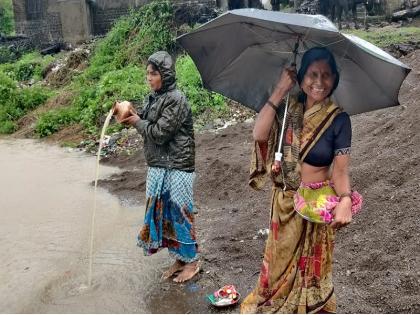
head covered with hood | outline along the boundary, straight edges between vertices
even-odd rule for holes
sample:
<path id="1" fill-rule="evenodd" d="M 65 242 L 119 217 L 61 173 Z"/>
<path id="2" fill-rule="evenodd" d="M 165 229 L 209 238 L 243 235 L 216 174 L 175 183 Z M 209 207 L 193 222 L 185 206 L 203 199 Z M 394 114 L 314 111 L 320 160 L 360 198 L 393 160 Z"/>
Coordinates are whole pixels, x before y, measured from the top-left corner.
<path id="1" fill-rule="evenodd" d="M 152 64 L 156 67 L 160 74 L 162 79 L 162 89 L 158 92 L 165 92 L 174 89 L 176 86 L 176 78 L 175 65 L 172 58 L 167 51 L 158 51 L 150 56 L 148 59 L 148 64 Z"/>

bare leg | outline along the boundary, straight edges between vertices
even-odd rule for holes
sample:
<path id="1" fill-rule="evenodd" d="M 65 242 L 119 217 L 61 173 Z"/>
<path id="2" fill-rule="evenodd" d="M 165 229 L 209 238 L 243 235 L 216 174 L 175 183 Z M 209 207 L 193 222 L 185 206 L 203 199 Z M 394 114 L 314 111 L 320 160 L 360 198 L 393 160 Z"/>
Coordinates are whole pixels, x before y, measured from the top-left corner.
<path id="1" fill-rule="evenodd" d="M 200 263 L 199 261 L 195 261 L 190 263 L 185 264 L 182 271 L 173 281 L 179 283 L 181 283 L 187 281 L 191 279 L 199 272 L 200 267 Z"/>
<path id="2" fill-rule="evenodd" d="M 183 270 L 186 265 L 185 263 L 179 260 L 176 260 L 170 267 L 169 269 L 165 271 L 162 275 L 162 279 L 167 279 L 171 277 L 176 273 Z"/>

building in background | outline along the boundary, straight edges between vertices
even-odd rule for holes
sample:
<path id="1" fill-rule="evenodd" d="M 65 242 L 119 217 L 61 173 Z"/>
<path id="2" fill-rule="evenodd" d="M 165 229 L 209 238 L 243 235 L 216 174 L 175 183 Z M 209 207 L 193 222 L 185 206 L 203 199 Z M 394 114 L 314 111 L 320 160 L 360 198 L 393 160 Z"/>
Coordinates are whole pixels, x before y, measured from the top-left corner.
<path id="1" fill-rule="evenodd" d="M 25 35 L 31 38 L 34 43 L 41 47 L 63 42 L 75 44 L 85 41 L 93 36 L 105 34 L 111 27 L 113 22 L 118 18 L 127 14 L 132 9 L 141 6 L 151 1 L 143 0 L 13 0 L 13 5 L 16 33 Z M 182 7 L 189 8 L 196 11 L 201 9 L 204 13 L 216 8 L 216 0 L 171 0 L 178 8 Z"/>
<path id="2" fill-rule="evenodd" d="M 21 34 L 29 37 L 34 44 L 40 47 L 45 47 L 57 43 L 67 43 L 76 44 L 87 40 L 93 36 L 102 35 L 109 30 L 116 19 L 126 14 L 132 9 L 150 2 L 150 0 L 13 0 L 13 5 L 16 34 Z M 280 3 L 292 6 L 299 6 L 303 0 L 186 0 L 170 0 L 175 6 L 175 16 L 178 22 L 192 24 L 196 22 L 202 23 L 216 16 L 218 10 L 245 8 L 264 8 L 270 10 L 279 10 Z M 386 15 L 390 16 L 393 12 L 401 8 L 401 0 L 372 0 L 381 2 L 385 9 Z"/>

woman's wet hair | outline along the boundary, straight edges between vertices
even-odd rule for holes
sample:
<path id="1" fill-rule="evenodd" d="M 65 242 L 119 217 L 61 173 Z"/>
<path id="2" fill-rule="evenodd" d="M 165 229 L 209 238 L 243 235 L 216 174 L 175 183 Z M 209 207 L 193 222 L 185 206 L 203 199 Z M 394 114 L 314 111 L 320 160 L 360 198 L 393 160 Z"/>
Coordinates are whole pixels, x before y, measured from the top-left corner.
<path id="1" fill-rule="evenodd" d="M 150 61 L 148 61 L 147 66 L 151 65 L 153 71 L 158 71 L 160 73 L 159 69 L 155 63 Z"/>
<path id="2" fill-rule="evenodd" d="M 318 61 L 326 61 L 330 68 L 333 75 L 335 75 L 335 79 L 334 84 L 330 93 L 328 96 L 331 96 L 334 91 L 337 87 L 339 82 L 339 74 L 334 56 L 327 48 L 323 47 L 315 47 L 306 51 L 303 56 L 301 61 L 301 65 L 299 70 L 297 74 L 297 80 L 300 86 L 307 71 L 307 70 L 312 63 Z"/>

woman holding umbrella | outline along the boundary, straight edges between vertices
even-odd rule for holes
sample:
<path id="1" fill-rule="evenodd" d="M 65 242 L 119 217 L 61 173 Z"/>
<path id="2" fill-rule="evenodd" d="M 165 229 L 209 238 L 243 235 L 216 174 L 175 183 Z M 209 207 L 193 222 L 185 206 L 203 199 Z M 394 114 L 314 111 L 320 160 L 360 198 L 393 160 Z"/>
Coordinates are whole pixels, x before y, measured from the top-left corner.
<path id="1" fill-rule="evenodd" d="M 241 313 L 299 313 L 336 312 L 336 303 L 332 279 L 332 256 L 335 231 L 351 222 L 353 214 L 360 209 L 361 196 L 352 191 L 348 172 L 350 159 L 351 135 L 351 125 L 349 116 L 333 103 L 330 97 L 339 83 L 339 75 L 334 57 L 328 49 L 317 47 L 309 50 L 303 55 L 300 70 L 296 73 L 294 67 L 285 68 L 274 91 L 258 115 L 253 133 L 256 142 L 251 170 L 250 185 L 257 190 L 262 187 L 265 175 L 270 174 L 273 182 L 270 228 L 260 275 L 255 289 L 246 297 L 241 307 Z M 286 117 L 282 124 L 281 113 L 284 105 L 282 101 L 297 82 L 302 90 L 297 99 L 290 102 Z M 282 150 L 283 159 L 280 165 L 273 163 L 281 127 L 285 129 Z"/>

